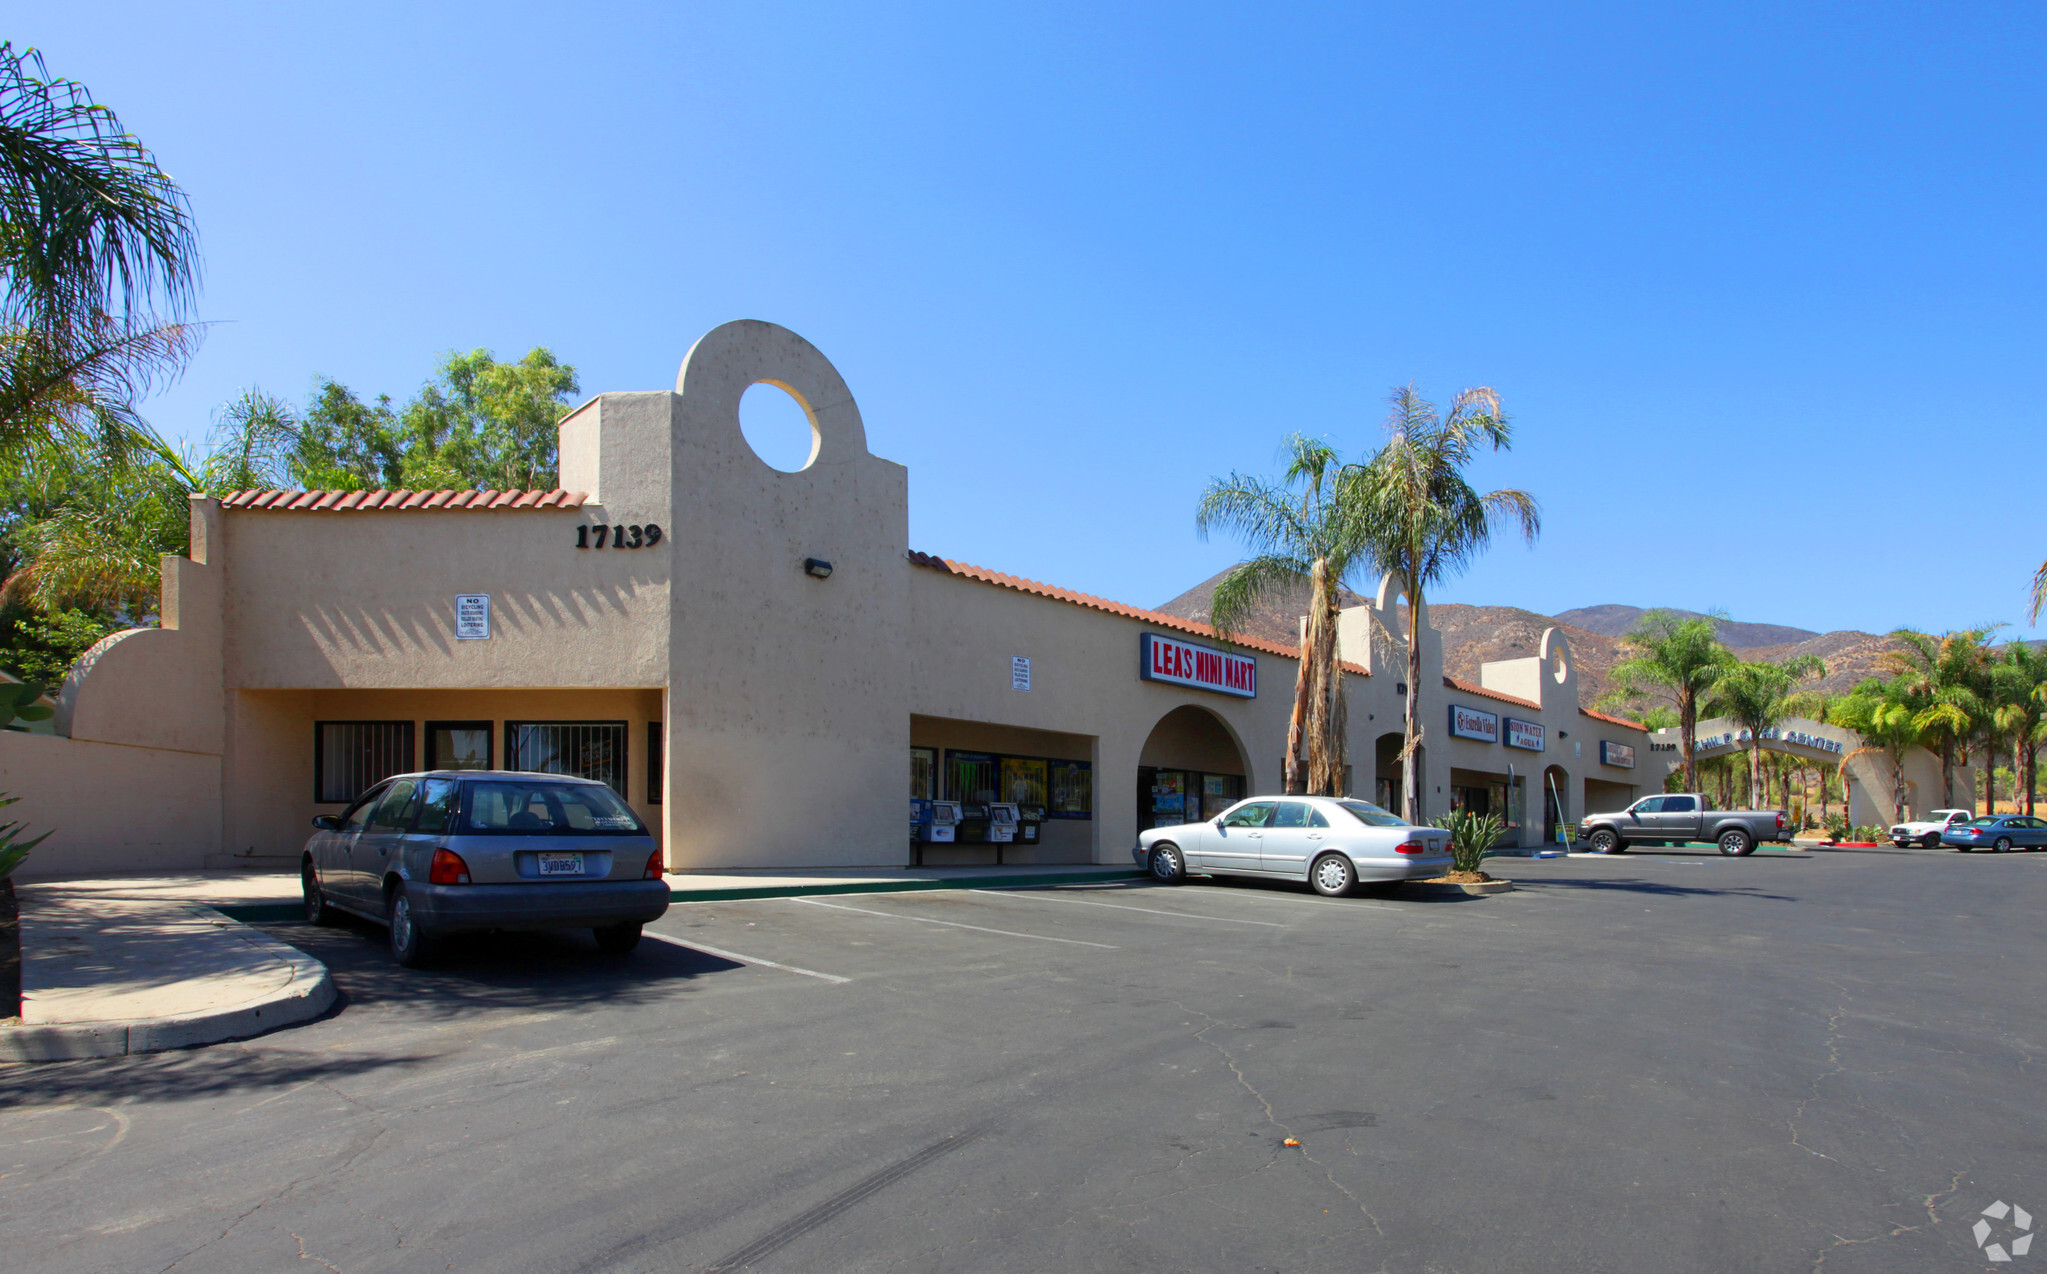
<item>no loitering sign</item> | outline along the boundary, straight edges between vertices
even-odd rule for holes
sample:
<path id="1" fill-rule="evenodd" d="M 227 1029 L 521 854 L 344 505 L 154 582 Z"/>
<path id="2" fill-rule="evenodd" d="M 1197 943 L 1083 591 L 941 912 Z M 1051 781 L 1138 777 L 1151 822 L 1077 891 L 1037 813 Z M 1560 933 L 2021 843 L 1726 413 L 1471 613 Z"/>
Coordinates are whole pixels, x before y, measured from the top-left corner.
<path id="1" fill-rule="evenodd" d="M 1143 679 L 1193 687 L 1246 698 L 1255 698 L 1257 691 L 1257 666 L 1254 658 L 1149 633 L 1141 635 L 1140 675 Z"/>

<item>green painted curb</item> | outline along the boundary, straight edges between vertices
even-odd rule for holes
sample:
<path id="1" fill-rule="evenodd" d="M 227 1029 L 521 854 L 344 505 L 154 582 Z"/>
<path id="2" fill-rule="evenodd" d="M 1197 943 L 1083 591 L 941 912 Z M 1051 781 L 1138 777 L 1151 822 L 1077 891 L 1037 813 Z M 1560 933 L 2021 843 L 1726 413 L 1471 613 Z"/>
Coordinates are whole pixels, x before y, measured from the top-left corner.
<path id="1" fill-rule="evenodd" d="M 1133 869 L 1109 868 L 1095 872 L 990 874 L 986 876 L 869 881 L 786 886 L 768 886 L 693 890 L 676 883 L 688 877 L 670 877 L 671 904 L 819 895 L 1016 887 L 1145 878 L 1147 873 Z M 277 923 L 304 920 L 304 910 L 299 903 L 265 903 L 261 904 L 211 904 L 214 910 L 243 923 Z"/>

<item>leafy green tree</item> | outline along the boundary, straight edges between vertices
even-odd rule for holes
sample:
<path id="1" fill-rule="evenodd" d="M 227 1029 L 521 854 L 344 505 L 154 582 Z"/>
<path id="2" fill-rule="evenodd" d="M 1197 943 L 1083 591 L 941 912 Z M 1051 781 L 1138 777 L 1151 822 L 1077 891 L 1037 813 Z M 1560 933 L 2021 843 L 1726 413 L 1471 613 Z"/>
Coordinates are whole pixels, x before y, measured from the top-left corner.
<path id="1" fill-rule="evenodd" d="M 1835 701 L 1829 714 L 1832 722 L 1859 733 L 1865 742 L 1847 753 L 1838 765 L 1845 805 L 1849 764 L 1861 756 L 1879 757 L 1886 763 L 1891 781 L 1892 820 L 1903 819 L 1907 813 L 1907 785 L 1904 776 L 1904 760 L 1908 749 L 1922 742 L 1921 715 L 1902 679 L 1868 678 Z"/>
<path id="2" fill-rule="evenodd" d="M 404 429 L 409 442 L 407 485 L 417 487 L 444 485 L 473 486 L 499 490 L 550 487 L 556 481 L 558 425 L 580 387 L 573 367 L 561 364 L 551 351 L 537 346 L 516 363 L 499 363 L 483 349 L 447 355 L 436 376 L 403 411 Z"/>
<path id="3" fill-rule="evenodd" d="M 1987 641 L 1993 627 L 1952 631 L 1936 636 L 1910 629 L 1898 629 L 1890 635 L 1899 644 L 1884 654 L 1883 663 L 1913 707 L 1921 735 L 1936 746 L 1942 761 L 1943 799 L 1947 806 L 1954 806 L 1954 770 L 1959 752 L 1991 716 L 1987 702 L 1989 652 Z"/>
<path id="4" fill-rule="evenodd" d="M 1631 656 L 1615 665 L 1608 677 L 1613 688 L 1602 702 L 1616 705 L 1631 699 L 1664 698 L 1677 715 L 1684 791 L 1700 791 L 1698 769 L 1694 756 L 1700 704 L 1734 659 L 1717 634 L 1716 620 L 1725 615 L 1687 616 L 1665 608 L 1646 611 L 1621 641 Z"/>
<path id="5" fill-rule="evenodd" d="M 75 490 L 49 514 L 19 527 L 11 536 L 21 561 L 0 587 L 0 598 L 25 600 L 47 615 L 73 608 L 92 609 L 129 627 L 152 622 L 158 609 L 162 555 L 185 553 L 189 542 L 189 475 L 178 466 L 117 450 L 100 452 L 74 470 Z"/>
<path id="6" fill-rule="evenodd" d="M 47 686 L 60 686 L 76 663 L 93 646 L 111 634 L 131 626 L 97 611 L 72 608 L 47 613 L 18 602 L 0 609 L 0 667 L 26 682 Z"/>
<path id="7" fill-rule="evenodd" d="M 1748 733 L 1747 742 L 1751 808 L 1763 807 L 1765 768 L 1760 759 L 1764 734 L 1786 718 L 1816 707 L 1813 697 L 1799 689 L 1799 682 L 1825 676 L 1825 666 L 1816 656 L 1805 655 L 1782 663 L 1733 659 L 1723 664 L 1706 697 L 1707 711 L 1725 716 Z"/>
<path id="8" fill-rule="evenodd" d="M 1309 616 L 1301 647 L 1282 778 L 1288 794 L 1342 795 L 1347 715 L 1336 638 L 1341 589 L 1368 561 L 1354 520 L 1336 497 L 1339 455 L 1325 443 L 1296 434 L 1283 444 L 1287 467 L 1279 483 L 1233 473 L 1210 483 L 1198 507 L 1195 524 L 1203 537 L 1218 527 L 1242 537 L 1255 556 L 1231 569 L 1218 583 L 1211 600 L 1211 624 L 1225 639 L 1232 637 L 1264 597 L 1291 594 L 1305 584 L 1309 594 Z"/>
<path id="9" fill-rule="evenodd" d="M 1366 465 L 1344 470 L 1338 501 L 1361 528 L 1363 546 L 1370 557 L 1395 576 L 1406 599 L 1406 683 L 1410 689 L 1403 702 L 1403 817 L 1415 822 L 1422 818 L 1420 774 L 1415 755 L 1423 740 L 1418 714 L 1421 661 L 1417 630 L 1428 590 L 1463 570 L 1489 544 L 1503 523 L 1517 526 L 1530 544 L 1540 532 L 1540 509 L 1533 495 L 1515 488 L 1479 493 L 1464 474 L 1482 450 L 1499 451 L 1511 448 L 1511 428 L 1496 392 L 1488 388 L 1467 389 L 1457 394 L 1444 414 L 1408 385 L 1389 395 L 1388 440 Z"/>
<path id="10" fill-rule="evenodd" d="M 184 322 L 196 293 L 198 248 L 185 197 L 148 149 L 123 129 L 117 117 L 76 82 L 50 77 L 39 52 L 0 42 L 0 278 L 0 448 L 16 450 L 62 437 L 98 439 L 103 445 L 157 447 L 133 406 L 154 379 L 178 372 L 196 344 L 198 329 Z"/>
<path id="11" fill-rule="evenodd" d="M 402 437 L 398 417 L 387 395 L 367 404 L 340 383 L 324 378 L 317 382 L 313 399 L 298 425 L 285 459 L 287 473 L 296 487 L 319 490 L 397 489 L 409 485 L 405 480 L 406 442 Z"/>

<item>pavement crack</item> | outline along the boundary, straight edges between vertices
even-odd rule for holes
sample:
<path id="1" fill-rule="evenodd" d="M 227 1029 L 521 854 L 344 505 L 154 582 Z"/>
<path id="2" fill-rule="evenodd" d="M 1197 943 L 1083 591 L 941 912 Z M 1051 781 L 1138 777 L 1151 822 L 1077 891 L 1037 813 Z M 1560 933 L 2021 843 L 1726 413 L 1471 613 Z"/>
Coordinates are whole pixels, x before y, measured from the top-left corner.
<path id="1" fill-rule="evenodd" d="M 1828 1155 L 1803 1143 L 1799 1122 L 1809 1107 L 1819 1099 L 1820 1086 L 1827 1080 L 1842 1073 L 1845 1068 L 1840 1056 L 1841 1038 L 1840 1025 L 1847 1012 L 1845 1002 L 1828 1016 L 1825 1042 L 1827 1053 L 1827 1069 L 1814 1076 L 1809 1085 L 1808 1092 L 1786 1121 L 1792 1145 L 1814 1156 L 1833 1162 L 1838 1162 Z"/>
<path id="2" fill-rule="evenodd" d="M 1192 1008 L 1179 1001 L 1172 1002 L 1188 1014 L 1206 1019 L 1208 1024 L 1192 1036 L 1216 1051 L 1238 1083 L 1260 1106 L 1268 1124 L 1279 1131 L 1285 1139 L 1295 1141 L 1293 1148 L 1320 1171 L 1330 1186 L 1348 1200 L 1366 1219 L 1381 1238 L 1385 1231 L 1362 1198 L 1338 1181 L 1329 1167 L 1311 1153 L 1287 1123 L 1278 1119 L 1271 1103 L 1250 1081 L 1231 1053 L 1217 1041 L 1207 1038 L 1208 1032 L 1224 1024 L 1212 1015 Z M 1272 1158 L 1251 1175 L 1257 1175 L 1277 1162 L 1282 1149 L 1276 1147 Z"/>
<path id="3" fill-rule="evenodd" d="M 298 1259 L 302 1261 L 309 1261 L 320 1265 L 336 1274 L 344 1274 L 339 1268 L 323 1259 L 308 1253 L 305 1239 L 294 1231 L 287 1230 L 288 1234 L 296 1240 L 299 1248 Z"/>
<path id="4" fill-rule="evenodd" d="M 1840 1249 L 1893 1239 L 1905 1234 L 1920 1231 L 1938 1223 L 1937 1210 L 1940 1204 L 1956 1194 L 1967 1171 L 1953 1173 L 1947 1188 L 1922 1196 L 1919 1201 L 1925 1212 L 1926 1220 L 1912 1225 L 1894 1225 L 1879 1233 L 1853 1239 L 1835 1235 L 1835 1242 L 1818 1252 L 1809 1268 L 1811 1274 L 1819 1274 L 1823 1269 L 1830 1254 Z"/>

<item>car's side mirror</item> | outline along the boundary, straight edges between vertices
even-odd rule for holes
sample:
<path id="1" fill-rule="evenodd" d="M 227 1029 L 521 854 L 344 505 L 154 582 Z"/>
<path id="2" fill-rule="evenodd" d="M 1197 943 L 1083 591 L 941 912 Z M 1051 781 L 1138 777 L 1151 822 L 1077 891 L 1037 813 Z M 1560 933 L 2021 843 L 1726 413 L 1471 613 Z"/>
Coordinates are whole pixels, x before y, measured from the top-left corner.
<path id="1" fill-rule="evenodd" d="M 330 815 L 320 815 L 313 818 L 310 822 L 314 828 L 327 831 L 339 831 L 343 827 L 340 818 Z"/>

